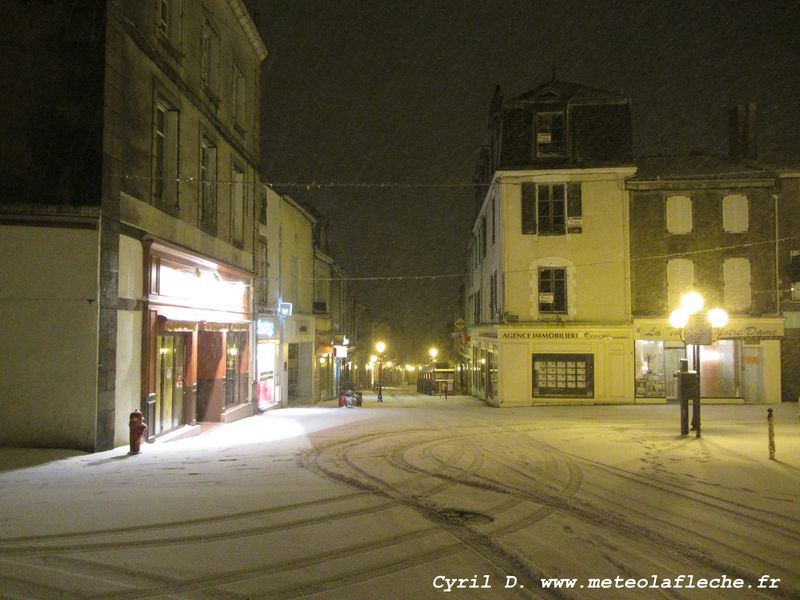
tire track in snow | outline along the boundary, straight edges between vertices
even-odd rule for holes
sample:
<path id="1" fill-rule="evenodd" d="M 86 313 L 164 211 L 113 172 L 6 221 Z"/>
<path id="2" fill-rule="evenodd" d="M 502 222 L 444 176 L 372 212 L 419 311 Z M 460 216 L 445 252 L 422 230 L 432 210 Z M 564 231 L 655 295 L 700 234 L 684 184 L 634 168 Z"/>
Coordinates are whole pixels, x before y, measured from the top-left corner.
<path id="1" fill-rule="evenodd" d="M 751 581 L 761 574 L 718 559 L 694 543 L 674 540 L 651 527 L 632 521 L 624 516 L 595 505 L 587 500 L 566 498 L 549 492 L 511 485 L 492 477 L 475 473 L 462 472 L 455 475 L 450 472 L 420 469 L 432 476 L 452 481 L 453 483 L 530 500 L 549 509 L 549 513 L 556 511 L 569 515 L 595 527 L 601 523 L 617 534 L 635 541 L 644 540 L 681 564 L 686 564 L 690 572 L 699 565 L 704 565 L 712 571 L 724 572 Z M 374 483 L 388 494 L 397 493 L 390 485 L 354 464 L 347 463 L 353 470 Z M 792 597 L 796 590 L 785 587 L 768 597 Z M 416 501 L 417 508 L 435 520 L 435 510 Z M 480 431 L 475 431 L 470 435 L 493 434 L 499 431 L 488 431 L 484 428 Z M 553 453 L 563 454 L 546 444 L 537 442 Z M 399 501 L 415 503 L 415 499 L 399 497 Z M 371 485 L 354 477 L 363 487 Z M 523 430 L 516 433 L 528 433 Z"/>
<path id="2" fill-rule="evenodd" d="M 502 573 L 514 573 L 522 580 L 537 581 L 546 576 L 527 559 L 518 553 L 497 543 L 489 534 L 479 531 L 467 523 L 453 524 L 442 518 L 441 507 L 426 499 L 410 495 L 377 475 L 358 465 L 349 456 L 347 451 L 342 451 L 341 457 L 352 472 L 348 474 L 324 471 L 319 474 L 336 479 L 354 481 L 360 489 L 371 489 L 394 500 L 399 504 L 411 508 L 433 523 L 444 529 L 460 540 L 466 548 L 496 567 Z M 563 598 L 568 597 L 560 590 L 545 589 L 537 590 L 538 594 L 528 588 L 520 588 L 518 592 L 527 597 L 542 597 Z M 422 472 L 430 476 L 443 478 L 457 485 L 464 482 L 445 474 L 412 467 L 413 470 Z M 469 427 L 470 431 L 452 434 L 446 438 L 451 441 L 456 439 L 474 435 L 477 431 L 485 431 L 485 427 L 475 431 Z M 402 436 L 406 432 L 400 431 L 393 434 Z"/>

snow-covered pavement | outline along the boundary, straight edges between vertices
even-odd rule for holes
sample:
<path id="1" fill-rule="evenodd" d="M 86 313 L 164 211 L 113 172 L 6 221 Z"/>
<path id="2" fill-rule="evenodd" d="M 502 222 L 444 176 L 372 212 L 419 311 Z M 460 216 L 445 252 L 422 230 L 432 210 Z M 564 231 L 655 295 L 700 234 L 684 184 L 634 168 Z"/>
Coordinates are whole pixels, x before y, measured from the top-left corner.
<path id="1" fill-rule="evenodd" d="M 703 406 L 703 438 L 680 437 L 676 406 L 547 407 L 497 410 L 468 397 L 435 398 L 386 389 L 383 404 L 366 394 L 363 408 L 337 408 L 334 403 L 278 410 L 221 427 L 201 436 L 144 446 L 142 455 L 127 457 L 127 447 L 96 454 L 0 449 L 0 517 L 0 598 L 248 598 L 383 599 L 452 597 L 459 598 L 800 598 L 800 425 L 797 404 L 772 405 L 776 415 L 777 461 L 768 460 L 766 406 Z"/>

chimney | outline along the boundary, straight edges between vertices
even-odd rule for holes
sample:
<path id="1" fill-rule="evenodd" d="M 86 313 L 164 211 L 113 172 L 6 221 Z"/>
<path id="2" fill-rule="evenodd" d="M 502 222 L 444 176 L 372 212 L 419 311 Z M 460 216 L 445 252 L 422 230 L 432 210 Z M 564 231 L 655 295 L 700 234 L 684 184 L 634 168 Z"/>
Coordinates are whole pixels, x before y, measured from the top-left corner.
<path id="1" fill-rule="evenodd" d="M 756 103 L 739 104 L 732 108 L 729 113 L 730 149 L 729 148 L 731 160 L 753 159 L 757 158 L 756 131 Z"/>

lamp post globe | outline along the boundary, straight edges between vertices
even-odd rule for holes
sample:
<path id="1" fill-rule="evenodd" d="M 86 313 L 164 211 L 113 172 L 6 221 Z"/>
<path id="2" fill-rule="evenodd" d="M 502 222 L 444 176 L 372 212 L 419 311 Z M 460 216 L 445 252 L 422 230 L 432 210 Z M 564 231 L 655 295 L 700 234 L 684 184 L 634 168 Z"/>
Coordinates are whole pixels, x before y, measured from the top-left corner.
<path id="1" fill-rule="evenodd" d="M 704 305 L 704 299 L 702 295 L 695 291 L 689 291 L 681 297 L 681 307 L 690 314 L 696 313 L 702 310 Z"/>
<path id="2" fill-rule="evenodd" d="M 670 313 L 669 318 L 669 322 L 671 326 L 675 329 L 683 329 L 686 325 L 688 321 L 689 315 L 687 311 L 682 308 L 677 308 Z"/>
<path id="3" fill-rule="evenodd" d="M 714 328 L 720 328 L 725 326 L 728 322 L 728 316 L 727 312 L 723 309 L 719 308 L 715 308 L 708 311 L 707 317 L 713 329 Z"/>

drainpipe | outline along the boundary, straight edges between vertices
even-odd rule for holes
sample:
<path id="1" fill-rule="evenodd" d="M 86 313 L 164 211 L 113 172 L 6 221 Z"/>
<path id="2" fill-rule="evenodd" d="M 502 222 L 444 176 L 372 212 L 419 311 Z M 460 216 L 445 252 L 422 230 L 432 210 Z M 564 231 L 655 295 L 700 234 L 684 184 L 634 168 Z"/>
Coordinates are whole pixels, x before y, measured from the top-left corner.
<path id="1" fill-rule="evenodd" d="M 779 266 L 780 266 L 779 253 L 780 248 L 779 237 L 779 194 L 775 192 L 772 195 L 774 203 L 775 238 L 775 283 L 776 305 L 776 314 L 782 315 L 781 298 L 780 284 L 781 280 Z"/>

